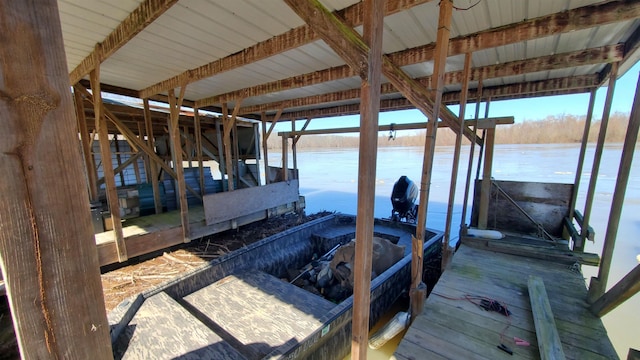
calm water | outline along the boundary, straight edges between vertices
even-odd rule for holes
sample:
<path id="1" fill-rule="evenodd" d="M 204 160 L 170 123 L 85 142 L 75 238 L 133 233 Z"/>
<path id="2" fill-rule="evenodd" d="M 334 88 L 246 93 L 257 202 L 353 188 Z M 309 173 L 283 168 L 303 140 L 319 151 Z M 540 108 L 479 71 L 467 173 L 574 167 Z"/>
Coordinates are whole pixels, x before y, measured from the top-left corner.
<path id="1" fill-rule="evenodd" d="M 298 165 L 300 173 L 300 193 L 306 197 L 306 213 L 313 213 L 324 210 L 356 214 L 358 159 L 357 149 L 298 151 Z M 556 145 L 498 145 L 495 152 L 493 178 L 500 180 L 569 183 L 574 181 L 579 149 L 577 144 Z M 612 270 L 608 284 L 610 288 L 637 264 L 640 250 L 640 167 L 636 158 L 632 170 L 620 223 Z M 390 194 L 394 183 L 400 176 L 406 175 L 419 185 L 422 167 L 423 148 L 384 147 L 379 149 L 377 167 L 375 217 L 389 217 L 391 210 Z M 612 144 L 605 148 L 598 178 L 591 223 L 596 232 L 596 242 L 587 244 L 586 251 L 597 253 L 601 252 L 620 160 L 622 144 Z M 427 227 L 444 230 L 453 155 L 453 147 L 438 147 L 435 157 L 427 219 Z M 602 318 L 621 358 L 626 358 L 629 347 L 640 348 L 640 335 L 636 332 L 640 321 L 640 294 Z M 459 228 L 468 160 L 468 144 L 461 158 L 452 229 L 452 238 L 456 237 Z M 578 196 L 577 208 L 583 212 L 595 146 L 589 146 L 587 153 Z M 584 266 L 582 271 L 587 279 L 597 274 L 597 268 Z M 275 166 L 281 163 L 281 155 L 273 152 L 269 157 L 269 163 Z M 640 154 L 640 145 L 635 152 Z"/>

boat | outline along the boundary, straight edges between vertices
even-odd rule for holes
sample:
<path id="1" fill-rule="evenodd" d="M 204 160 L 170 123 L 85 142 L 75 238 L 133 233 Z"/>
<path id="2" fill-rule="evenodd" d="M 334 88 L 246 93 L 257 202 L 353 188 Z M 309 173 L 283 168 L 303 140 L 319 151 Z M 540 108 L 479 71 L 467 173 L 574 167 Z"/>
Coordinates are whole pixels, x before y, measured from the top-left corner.
<path id="1" fill-rule="evenodd" d="M 355 237 L 356 216 L 332 214 L 287 230 L 230 253 L 174 280 L 124 301 L 108 314 L 115 359 L 168 358 L 191 359 L 338 359 L 348 355 L 351 345 L 351 322 L 353 306 L 353 295 L 337 304 L 290 283 L 287 272 L 293 268 L 302 269 L 320 254 L 324 254 Z M 373 279 L 371 285 L 370 324 L 375 324 L 399 297 L 410 289 L 411 237 L 415 232 L 415 225 L 382 219 L 375 219 L 374 236 L 390 240 L 405 248 L 404 257 Z M 423 249 L 425 262 L 438 256 L 441 250 L 442 232 L 427 229 Z"/>

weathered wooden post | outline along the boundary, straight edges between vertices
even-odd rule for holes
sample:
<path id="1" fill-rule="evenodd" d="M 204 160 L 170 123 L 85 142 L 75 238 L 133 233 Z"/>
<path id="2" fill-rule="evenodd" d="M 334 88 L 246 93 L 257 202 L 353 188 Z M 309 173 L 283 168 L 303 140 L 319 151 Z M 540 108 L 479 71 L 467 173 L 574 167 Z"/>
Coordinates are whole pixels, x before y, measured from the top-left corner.
<path id="1" fill-rule="evenodd" d="M 6 283 L 13 321 L 22 357 L 26 359 L 111 359 L 112 355 L 96 250 L 89 210 L 89 200 L 83 179 L 74 112 L 56 0 L 46 0 L 35 2 L 0 0 L 0 65 L 0 129 L 0 172 L 5 175 L 0 182 L 3 204 L 0 208 L 0 262 Z"/>

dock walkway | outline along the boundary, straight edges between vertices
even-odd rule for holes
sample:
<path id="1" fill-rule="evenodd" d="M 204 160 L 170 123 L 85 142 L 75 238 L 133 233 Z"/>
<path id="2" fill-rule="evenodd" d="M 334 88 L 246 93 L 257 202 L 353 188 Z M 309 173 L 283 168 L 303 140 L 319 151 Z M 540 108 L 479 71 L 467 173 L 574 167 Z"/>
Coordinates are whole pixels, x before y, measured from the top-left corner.
<path id="1" fill-rule="evenodd" d="M 587 291 L 582 274 L 573 267 L 550 261 L 500 253 L 470 247 L 463 244 L 455 255 L 449 270 L 445 271 L 425 303 L 423 313 L 417 317 L 405 335 L 395 353 L 397 359 L 540 359 L 528 289 L 529 275 L 535 275 L 543 279 L 565 356 L 569 359 L 618 359 L 601 320 L 590 313 L 586 301 Z M 500 301 L 511 313 L 507 316 L 493 311 L 487 311 L 475 304 L 480 302 L 480 297 Z M 497 347 L 502 343 L 514 352 L 512 356 Z M 515 337 L 528 342 L 529 346 L 515 345 Z"/>

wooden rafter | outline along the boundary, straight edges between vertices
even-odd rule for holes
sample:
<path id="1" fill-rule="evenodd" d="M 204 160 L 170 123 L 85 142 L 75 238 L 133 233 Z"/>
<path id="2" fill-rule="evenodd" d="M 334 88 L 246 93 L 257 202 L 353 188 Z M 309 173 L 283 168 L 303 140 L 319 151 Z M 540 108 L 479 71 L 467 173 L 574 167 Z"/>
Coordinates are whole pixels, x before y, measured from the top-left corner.
<path id="1" fill-rule="evenodd" d="M 622 21 L 640 17 L 640 4 L 632 1 L 617 1 L 603 4 L 588 6 L 532 19 L 473 34 L 458 37 L 450 40 L 449 56 L 459 55 L 469 52 L 473 52 L 567 32 L 585 29 L 614 22 Z M 306 86 L 352 77 L 357 75 L 350 67 L 345 65 L 331 68 L 259 85 L 195 101 L 200 106 L 207 106 L 219 103 L 223 100 L 232 101 L 239 96 L 251 97 Z M 404 66 L 433 60 L 433 52 L 435 48 L 434 43 L 390 54 L 389 58 L 399 66 Z"/>
<path id="2" fill-rule="evenodd" d="M 118 50 L 177 2 L 179 0 L 145 0 L 116 27 L 99 45 L 100 51 L 95 50 L 82 60 L 70 74 L 70 83 L 75 84 L 96 67 L 96 65 L 102 62 Z"/>
<path id="3" fill-rule="evenodd" d="M 149 97 L 175 87 L 200 80 L 273 56 L 309 43 L 318 39 L 317 35 L 308 25 L 304 25 L 254 45 L 239 52 L 217 60 L 194 69 L 188 70 L 169 79 L 160 82 L 140 91 L 140 98 Z M 362 24 L 362 3 L 357 3 L 336 13 L 348 24 L 353 28 Z M 432 0 L 386 0 L 385 5 L 385 15 L 390 15 Z"/>
<path id="4" fill-rule="evenodd" d="M 475 68 L 471 72 L 469 80 L 476 81 L 481 78 L 486 79 L 519 75 L 535 72 L 552 70 L 578 66 L 617 62 L 623 59 L 624 49 L 624 43 L 578 51 L 541 57 L 539 58 L 516 61 L 501 64 Z M 271 103 L 251 106 L 240 109 L 240 114 L 256 113 L 281 108 L 291 108 L 316 105 L 326 103 L 356 99 L 360 98 L 360 88 L 352 89 Z M 462 82 L 463 71 L 445 73 L 445 85 L 458 84 Z M 399 92 L 391 83 L 384 83 L 381 88 L 382 94 L 391 94 Z M 415 79 L 428 88 L 432 87 L 432 76 L 428 76 Z"/>

